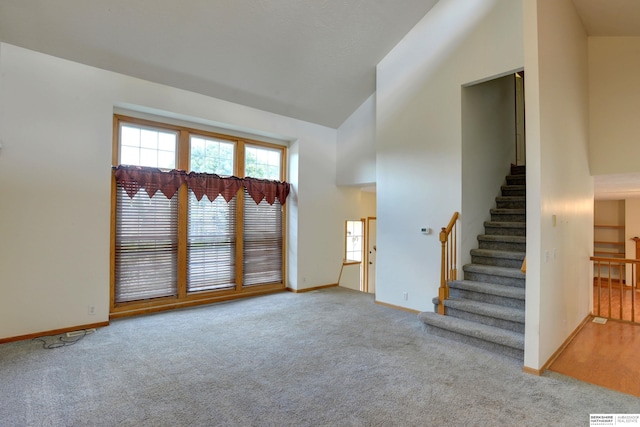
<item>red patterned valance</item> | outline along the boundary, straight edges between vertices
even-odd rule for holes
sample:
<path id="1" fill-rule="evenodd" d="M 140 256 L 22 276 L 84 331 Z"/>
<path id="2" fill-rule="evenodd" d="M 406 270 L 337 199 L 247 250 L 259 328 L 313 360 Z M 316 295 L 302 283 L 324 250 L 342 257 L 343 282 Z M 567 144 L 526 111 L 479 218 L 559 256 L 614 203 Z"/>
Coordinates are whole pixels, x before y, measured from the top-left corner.
<path id="1" fill-rule="evenodd" d="M 264 199 L 272 206 L 276 198 L 277 198 L 283 206 L 290 191 L 290 184 L 285 182 L 264 180 L 252 178 L 244 178 L 244 186 L 254 201 L 258 204 Z"/>
<path id="2" fill-rule="evenodd" d="M 131 199 L 133 198 L 140 188 L 144 188 L 150 197 L 153 197 L 159 189 L 167 198 L 171 199 L 184 181 L 184 171 L 173 170 L 164 172 L 159 169 L 155 168 L 132 166 L 119 166 L 114 168 L 114 174 L 117 181 L 125 190 Z"/>
<path id="3" fill-rule="evenodd" d="M 215 174 L 199 173 L 192 172 L 185 176 L 188 187 L 194 192 L 194 194 L 199 202 L 206 193 L 208 199 L 213 202 L 218 195 L 222 195 L 224 199 L 228 202 L 235 196 L 243 184 L 242 179 L 233 176 L 225 178 L 219 176 Z"/>
<path id="4" fill-rule="evenodd" d="M 290 184 L 286 182 L 255 179 L 256 178 L 221 177 L 215 174 L 201 173 L 192 172 L 188 174 L 184 171 L 177 170 L 165 171 L 155 168 L 135 166 L 126 166 L 122 165 L 113 168 L 116 180 L 125 190 L 132 199 L 140 188 L 144 188 L 147 193 L 152 198 L 159 189 L 168 199 L 172 198 L 182 184 L 186 182 L 187 186 L 193 191 L 197 199 L 201 200 L 205 194 L 211 202 L 216 199 L 219 194 L 228 202 L 235 196 L 240 188 L 244 186 L 254 201 L 259 204 L 264 198 L 271 206 L 277 198 L 283 206 L 290 191 Z"/>

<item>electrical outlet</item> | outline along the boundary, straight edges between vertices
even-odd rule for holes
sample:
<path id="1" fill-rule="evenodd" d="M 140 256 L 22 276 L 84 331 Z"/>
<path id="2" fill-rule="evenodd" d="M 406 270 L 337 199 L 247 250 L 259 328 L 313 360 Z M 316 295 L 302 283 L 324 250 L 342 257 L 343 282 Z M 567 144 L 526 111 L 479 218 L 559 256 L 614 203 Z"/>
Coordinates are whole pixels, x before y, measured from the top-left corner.
<path id="1" fill-rule="evenodd" d="M 91 305 L 89 305 L 87 309 L 88 313 L 88 315 L 95 315 L 95 306 Z"/>
<path id="2" fill-rule="evenodd" d="M 407 292 L 403 292 L 403 297 L 404 301 L 407 301 L 408 299 L 408 294 Z"/>

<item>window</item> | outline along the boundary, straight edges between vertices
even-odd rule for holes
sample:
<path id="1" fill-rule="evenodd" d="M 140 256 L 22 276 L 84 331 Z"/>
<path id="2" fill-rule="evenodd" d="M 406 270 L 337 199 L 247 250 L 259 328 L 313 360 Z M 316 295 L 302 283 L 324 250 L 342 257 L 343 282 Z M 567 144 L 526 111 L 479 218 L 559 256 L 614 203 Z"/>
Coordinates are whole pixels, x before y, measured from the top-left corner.
<path id="1" fill-rule="evenodd" d="M 347 220 L 345 223 L 345 246 L 343 266 L 357 264 L 359 269 L 359 289 L 363 290 L 364 267 L 363 263 L 364 245 L 364 220 Z"/>
<path id="2" fill-rule="evenodd" d="M 112 269 L 112 315 L 123 315 L 231 298 L 284 288 L 284 215 L 282 204 L 287 195 L 265 190 L 267 185 L 287 185 L 282 182 L 285 147 L 116 115 L 114 119 L 118 133 L 114 137 L 114 149 Z M 128 174 L 150 174 L 160 181 L 141 184 L 133 179 L 134 184 L 121 177 Z M 221 183 L 234 185 L 224 190 L 210 190 L 210 179 Z M 176 187 L 167 189 L 163 181 L 171 182 Z"/>
<path id="3" fill-rule="evenodd" d="M 276 150 L 262 147 L 252 146 L 246 146 L 245 170 L 247 176 L 272 180 L 280 180 L 280 174 L 281 154 Z"/>
<path id="4" fill-rule="evenodd" d="M 176 167 L 176 156 L 177 136 L 177 132 L 166 131 L 127 124 L 120 124 L 120 149 L 121 163 L 131 165 L 147 166 L 172 169 Z"/>
<path id="5" fill-rule="evenodd" d="M 158 197 L 152 198 L 144 191 L 138 191 L 132 199 L 122 187 L 117 187 L 116 224 L 115 281 L 118 285 L 115 290 L 115 303 L 177 295 L 177 221 L 178 209 L 177 200 Z M 175 168 L 176 162 L 177 132 L 167 131 L 122 123 L 119 127 L 120 131 L 120 157 L 123 164 L 158 167 Z"/>
<path id="6" fill-rule="evenodd" d="M 194 135 L 190 137 L 190 170 L 197 172 L 203 172 L 212 173 L 229 176 L 234 174 L 234 143 L 218 139 L 208 138 L 201 136 Z M 281 179 L 280 170 L 278 170 L 277 180 Z"/>
<path id="7" fill-rule="evenodd" d="M 150 198 L 146 192 L 140 190 L 131 200 L 122 187 L 118 187 L 117 195 L 115 271 L 115 280 L 118 285 L 115 290 L 115 299 L 117 303 L 129 301 L 177 295 L 177 223 L 178 211 L 177 198 L 156 197 Z"/>
<path id="8" fill-rule="evenodd" d="M 243 286 L 249 286 L 258 285 L 264 282 L 282 282 L 282 265 L 280 261 L 283 257 L 283 250 L 282 209 L 278 201 L 270 205 L 264 200 L 257 204 L 253 201 L 245 189 L 244 199 L 249 201 L 244 205 L 243 250 Z"/>
<path id="9" fill-rule="evenodd" d="M 352 221 L 346 221 L 345 230 L 345 260 L 354 261 L 363 261 L 363 244 L 364 240 L 363 225 L 363 220 Z"/>
<path id="10" fill-rule="evenodd" d="M 204 197 L 198 201 L 193 191 L 189 190 L 188 206 L 187 261 L 187 292 L 220 289 L 235 289 L 236 216 L 236 199 L 226 202 L 221 196 L 212 201 Z M 197 172 L 203 172 L 229 176 L 234 174 L 234 142 L 197 135 L 190 135 L 190 170 Z"/>
<path id="11" fill-rule="evenodd" d="M 189 190 L 187 262 L 188 275 L 187 282 L 188 292 L 196 292 L 204 290 L 223 289 L 235 289 L 236 213 L 236 198 L 227 203 L 222 197 L 217 197 L 212 203 L 205 197 L 198 201 L 193 192 Z"/>
<path id="12" fill-rule="evenodd" d="M 283 251 L 282 209 L 278 200 L 271 205 L 264 200 L 257 204 L 252 200 L 244 205 L 244 222 L 243 235 L 244 239 L 243 258 L 243 286 L 251 286 L 259 284 L 263 281 L 274 282 L 282 281 L 282 268 L 278 267 L 278 260 L 283 259 Z M 246 175 L 261 179 L 278 180 L 281 168 L 281 154 L 278 150 L 266 147 L 247 145 L 245 149 L 245 169 Z M 246 189 L 243 197 L 251 199 Z"/>

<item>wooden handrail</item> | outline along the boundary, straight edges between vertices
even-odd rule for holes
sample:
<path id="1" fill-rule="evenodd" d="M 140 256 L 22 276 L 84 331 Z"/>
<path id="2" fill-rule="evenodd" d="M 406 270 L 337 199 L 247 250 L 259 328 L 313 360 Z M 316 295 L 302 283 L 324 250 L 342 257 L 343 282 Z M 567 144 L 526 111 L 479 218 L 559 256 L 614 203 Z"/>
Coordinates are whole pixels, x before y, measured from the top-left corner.
<path id="1" fill-rule="evenodd" d="M 459 212 L 454 212 L 449 224 L 441 229 L 439 236 L 442 248 L 441 261 L 441 275 L 439 291 L 439 296 L 438 313 L 445 315 L 446 313 L 444 302 L 449 296 L 449 288 L 448 283 L 453 280 L 456 280 L 457 274 L 457 229 L 456 225 L 459 218 Z"/>
<path id="2" fill-rule="evenodd" d="M 634 259 L 592 256 L 590 259 L 594 264 L 594 304 L 593 315 L 609 319 L 613 319 L 635 323 L 640 323 L 640 319 L 636 319 L 636 308 L 638 285 L 638 266 L 640 263 L 640 259 Z M 631 284 L 626 284 L 627 266 L 631 266 Z M 603 268 L 606 269 L 606 273 L 603 277 Z"/>
<path id="3" fill-rule="evenodd" d="M 589 258 L 592 261 L 608 262 L 620 264 L 621 263 L 638 264 L 640 263 L 640 259 L 614 258 L 616 257 L 599 257 L 593 256 Z"/>

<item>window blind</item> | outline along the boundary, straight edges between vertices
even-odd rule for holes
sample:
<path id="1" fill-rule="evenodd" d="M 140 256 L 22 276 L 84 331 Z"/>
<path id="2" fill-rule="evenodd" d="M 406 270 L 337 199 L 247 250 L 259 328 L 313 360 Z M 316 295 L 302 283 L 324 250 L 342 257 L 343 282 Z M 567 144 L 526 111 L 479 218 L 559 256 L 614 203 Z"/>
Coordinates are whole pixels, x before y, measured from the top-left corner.
<path id="1" fill-rule="evenodd" d="M 228 204 L 223 197 L 219 196 L 212 202 L 205 196 L 199 202 L 194 193 L 189 191 L 188 223 L 187 244 L 188 269 L 187 292 L 194 292 L 235 287 L 235 258 L 236 244 L 235 240 L 236 220 L 236 199 L 235 196 Z"/>
<path id="2" fill-rule="evenodd" d="M 159 191 L 151 199 L 144 190 L 138 191 L 134 197 L 130 198 L 122 186 L 117 184 L 115 252 L 115 303 L 177 295 L 177 252 L 178 196 L 169 199 Z"/>
<path id="3" fill-rule="evenodd" d="M 112 249 L 113 264 L 111 293 L 113 303 L 110 311 L 115 315 L 127 315 L 147 311 L 241 296 L 248 286 L 251 295 L 274 290 L 277 284 L 283 286 L 284 246 L 283 234 L 285 217 L 282 209 L 290 190 L 290 184 L 278 180 L 284 175 L 283 164 L 285 149 L 281 146 L 229 137 L 208 132 L 135 118 L 114 115 L 119 131 L 114 136 L 113 174 L 115 181 L 112 215 L 113 244 Z"/>
<path id="4" fill-rule="evenodd" d="M 244 204 L 243 245 L 243 287 L 271 283 L 282 283 L 283 253 L 283 237 L 281 204 L 278 199 L 271 205 L 264 199 L 258 204 L 251 198 L 245 188 Z"/>

